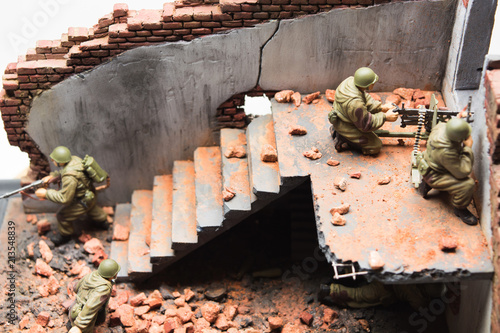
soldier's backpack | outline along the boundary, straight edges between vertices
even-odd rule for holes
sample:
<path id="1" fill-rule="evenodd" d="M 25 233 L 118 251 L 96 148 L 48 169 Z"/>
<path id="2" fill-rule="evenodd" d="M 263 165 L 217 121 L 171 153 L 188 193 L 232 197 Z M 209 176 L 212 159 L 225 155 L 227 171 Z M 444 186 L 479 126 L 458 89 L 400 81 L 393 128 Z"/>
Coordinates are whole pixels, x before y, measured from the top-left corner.
<path id="1" fill-rule="evenodd" d="M 94 158 L 88 155 L 86 155 L 84 159 L 82 161 L 83 167 L 85 171 L 94 182 L 99 183 L 105 181 L 108 176 L 108 173 L 101 168 Z"/>

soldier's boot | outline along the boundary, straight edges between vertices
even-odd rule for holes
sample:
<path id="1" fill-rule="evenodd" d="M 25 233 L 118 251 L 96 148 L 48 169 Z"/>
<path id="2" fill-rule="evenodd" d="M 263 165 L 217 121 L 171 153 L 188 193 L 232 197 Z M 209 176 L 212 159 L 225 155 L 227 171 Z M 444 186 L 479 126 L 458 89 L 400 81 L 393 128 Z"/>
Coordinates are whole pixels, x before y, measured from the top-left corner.
<path id="1" fill-rule="evenodd" d="M 64 244 L 70 241 L 72 237 L 69 235 L 62 235 L 59 233 L 55 234 L 53 234 L 49 235 L 49 239 L 53 242 L 55 246 L 59 246 Z"/>
<path id="2" fill-rule="evenodd" d="M 318 301 L 322 301 L 330 295 L 330 286 L 326 284 L 321 284 L 320 287 L 320 289 L 317 296 L 318 296 Z"/>
<path id="3" fill-rule="evenodd" d="M 477 225 L 478 221 L 478 219 L 466 208 L 456 208 L 455 206 L 454 211 L 455 215 L 459 217 L 463 222 L 469 225 Z"/>
<path id="4" fill-rule="evenodd" d="M 109 224 L 106 219 L 103 221 L 93 221 L 93 225 L 98 229 L 106 231 L 109 230 L 110 225 Z"/>
<path id="5" fill-rule="evenodd" d="M 418 192 L 421 194 L 424 199 L 428 199 L 428 193 L 432 188 L 423 180 L 422 180 L 418 188 Z"/>

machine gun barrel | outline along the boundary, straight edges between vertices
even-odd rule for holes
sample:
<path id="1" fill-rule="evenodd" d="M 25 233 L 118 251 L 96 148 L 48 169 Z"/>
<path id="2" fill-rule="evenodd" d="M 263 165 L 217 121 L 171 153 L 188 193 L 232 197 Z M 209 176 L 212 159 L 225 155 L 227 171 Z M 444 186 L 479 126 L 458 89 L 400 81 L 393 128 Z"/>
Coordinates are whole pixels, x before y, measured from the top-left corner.
<path id="1" fill-rule="evenodd" d="M 7 193 L 1 196 L 0 195 L 0 199 L 2 199 L 10 197 L 18 193 L 20 193 L 29 189 L 36 189 L 43 186 L 43 184 L 44 184 L 42 179 L 41 179 L 23 187 Z"/>

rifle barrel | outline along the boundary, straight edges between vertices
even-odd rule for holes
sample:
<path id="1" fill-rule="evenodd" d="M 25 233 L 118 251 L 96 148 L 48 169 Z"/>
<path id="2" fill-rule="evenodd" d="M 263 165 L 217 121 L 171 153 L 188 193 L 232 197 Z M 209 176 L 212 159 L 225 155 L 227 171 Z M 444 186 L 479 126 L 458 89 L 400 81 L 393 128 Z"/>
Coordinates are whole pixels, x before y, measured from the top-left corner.
<path id="1" fill-rule="evenodd" d="M 0 199 L 8 198 L 9 197 L 21 192 L 29 189 L 38 187 L 43 184 L 43 180 L 41 179 L 23 187 L 7 193 L 1 196 L 0 195 Z"/>

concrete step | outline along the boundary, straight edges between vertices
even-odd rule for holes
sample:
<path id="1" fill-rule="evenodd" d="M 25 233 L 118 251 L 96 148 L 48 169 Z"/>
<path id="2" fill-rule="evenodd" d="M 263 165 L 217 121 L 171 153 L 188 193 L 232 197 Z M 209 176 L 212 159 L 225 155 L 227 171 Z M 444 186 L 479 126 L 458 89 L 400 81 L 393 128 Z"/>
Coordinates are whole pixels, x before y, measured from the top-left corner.
<path id="1" fill-rule="evenodd" d="M 172 202 L 173 180 L 172 175 L 165 175 L 163 176 L 156 176 L 154 180 L 153 195 L 153 199 L 151 235 L 151 250 L 150 254 L 152 263 L 159 263 L 168 260 L 175 255 L 174 250 L 172 250 Z"/>
<path id="2" fill-rule="evenodd" d="M 121 268 L 118 274 L 117 279 L 119 281 L 125 281 L 129 280 L 128 269 L 128 246 L 129 240 L 121 241 L 113 240 L 111 244 L 111 248 L 110 257 L 111 258 L 118 262 Z M 131 212 L 131 204 L 118 204 L 115 209 L 114 224 L 114 228 L 116 225 L 120 225 L 124 227 L 130 228 L 131 224 L 130 216 Z"/>
<path id="3" fill-rule="evenodd" d="M 196 200 L 196 209 L 197 225 L 201 228 L 220 228 L 224 219 L 223 212 L 222 185 L 221 160 L 221 152 L 220 147 L 199 147 L 194 154 L 195 178 Z"/>
<path id="4" fill-rule="evenodd" d="M 195 176 L 194 165 L 193 161 L 175 161 L 173 171 L 173 206 L 172 229 L 172 248 L 175 250 L 184 250 L 191 247 L 198 242 L 196 214 Z"/>
<path id="5" fill-rule="evenodd" d="M 278 162 L 263 162 L 261 159 L 261 152 L 266 145 L 269 145 L 276 149 L 276 144 L 273 121 L 272 115 L 265 115 L 254 119 L 249 125 L 247 129 L 247 135 L 249 162 L 250 184 L 253 192 L 257 197 L 263 199 L 278 194 L 280 191 L 281 182 L 279 172 Z"/>
<path id="6" fill-rule="evenodd" d="M 229 147 L 243 146 L 245 150 L 247 149 L 245 131 L 238 129 L 221 129 L 221 136 L 222 171 L 222 178 L 223 188 L 227 188 L 235 192 L 235 196 L 229 201 L 224 201 L 224 214 L 226 219 L 243 214 L 251 210 L 251 203 L 256 199 L 254 194 L 250 190 L 248 163 L 248 158 L 228 158 L 223 155 Z"/>
<path id="7" fill-rule="evenodd" d="M 151 234 L 152 212 L 152 206 L 153 196 L 152 191 L 146 190 L 135 190 L 132 195 L 131 220 L 131 227 L 128 248 L 128 274 L 131 278 L 136 277 L 140 278 L 149 275 L 152 271 L 152 266 L 150 262 L 150 248 L 149 246 Z"/>

